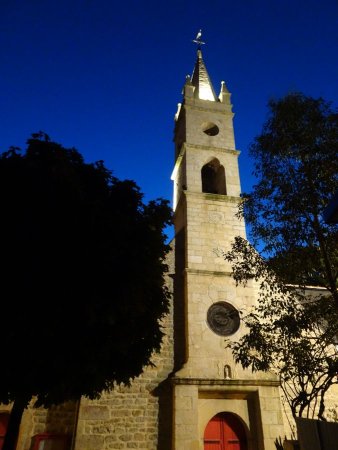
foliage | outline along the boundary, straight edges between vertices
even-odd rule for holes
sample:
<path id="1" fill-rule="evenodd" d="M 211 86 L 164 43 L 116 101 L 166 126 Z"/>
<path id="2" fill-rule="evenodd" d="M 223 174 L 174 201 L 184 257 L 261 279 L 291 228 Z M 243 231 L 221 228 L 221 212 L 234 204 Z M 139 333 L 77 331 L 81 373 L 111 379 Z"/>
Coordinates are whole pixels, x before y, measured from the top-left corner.
<path id="1" fill-rule="evenodd" d="M 237 236 L 231 252 L 225 256 L 231 262 L 237 283 L 245 283 L 252 278 L 259 284 L 259 290 L 256 308 L 243 317 L 248 332 L 238 341 L 229 343 L 233 351 L 236 362 L 241 363 L 244 368 L 250 368 L 254 371 L 268 371 L 274 373 L 279 377 L 283 393 L 294 417 L 303 416 L 311 417 L 316 414 L 320 419 L 324 419 L 325 404 L 324 400 L 327 390 L 334 384 L 338 384 L 338 352 L 335 344 L 338 334 L 338 312 L 331 296 L 321 290 L 306 290 L 285 284 L 269 266 L 269 262 L 265 261 L 245 239 Z M 251 272 L 248 276 L 248 266 Z"/>
<path id="2" fill-rule="evenodd" d="M 244 195 L 241 211 L 250 227 L 250 237 L 254 245 L 263 245 L 263 253 L 272 258 L 271 263 L 278 274 L 288 281 L 302 285 L 313 284 L 327 287 L 333 294 L 338 307 L 337 283 L 338 271 L 338 230 L 337 225 L 326 224 L 322 217 L 323 211 L 338 188 L 338 114 L 324 99 L 314 99 L 298 93 L 288 95 L 283 99 L 269 101 L 270 115 L 263 128 L 261 135 L 257 137 L 250 150 L 254 163 L 254 173 L 258 180 L 251 193 Z"/>
<path id="3" fill-rule="evenodd" d="M 243 318 L 248 331 L 237 343 L 231 344 L 236 361 L 253 370 L 274 371 L 280 378 L 282 388 L 294 416 L 308 415 L 315 410 L 319 418 L 324 418 L 324 396 L 330 386 L 337 383 L 338 357 L 334 343 L 338 332 L 338 295 L 337 288 L 338 266 L 338 225 L 325 223 L 322 217 L 323 210 L 338 188 L 338 115 L 327 102 L 295 93 L 269 103 L 270 114 L 261 134 L 255 140 L 251 148 L 257 182 L 250 194 L 245 194 L 238 214 L 245 218 L 250 230 L 250 236 L 253 243 L 261 246 L 266 259 L 262 258 L 247 241 L 237 237 L 231 251 L 225 254 L 225 258 L 232 263 L 233 273 L 237 283 L 246 283 L 253 277 L 260 286 L 258 303 L 255 309 Z M 306 285 L 318 286 L 323 289 L 305 290 Z"/>
<path id="4" fill-rule="evenodd" d="M 168 249 L 163 232 L 164 226 L 169 223 L 171 214 L 167 201 L 161 199 L 144 204 L 140 190 L 134 181 L 115 179 L 101 161 L 91 164 L 85 163 L 81 155 L 74 149 L 66 149 L 50 140 L 44 133 L 38 133 L 28 140 L 27 151 L 23 154 L 14 147 L 0 156 L 0 201 L 1 211 L 0 234 L 1 244 L 0 261 L 1 267 L 2 367 L 0 373 L 0 402 L 20 401 L 25 407 L 33 396 L 37 406 L 48 406 L 69 400 L 75 400 L 84 395 L 90 398 L 98 397 L 103 390 L 111 389 L 114 383 L 129 383 L 130 379 L 140 374 L 144 365 L 149 364 L 152 352 L 160 347 L 162 333 L 159 321 L 167 313 L 169 296 L 164 279 L 166 268 L 164 261 Z"/>

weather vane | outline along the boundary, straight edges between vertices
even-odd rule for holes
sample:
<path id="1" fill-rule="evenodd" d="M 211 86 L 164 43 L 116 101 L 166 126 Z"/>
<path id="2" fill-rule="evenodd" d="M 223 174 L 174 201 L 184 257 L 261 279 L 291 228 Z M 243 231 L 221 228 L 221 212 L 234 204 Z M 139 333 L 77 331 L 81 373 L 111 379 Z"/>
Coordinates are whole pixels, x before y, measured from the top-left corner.
<path id="1" fill-rule="evenodd" d="M 201 45 L 205 44 L 206 43 L 201 40 L 202 32 L 202 30 L 200 29 L 196 36 L 196 38 L 192 41 L 198 45 L 198 49 L 200 50 L 201 49 Z"/>

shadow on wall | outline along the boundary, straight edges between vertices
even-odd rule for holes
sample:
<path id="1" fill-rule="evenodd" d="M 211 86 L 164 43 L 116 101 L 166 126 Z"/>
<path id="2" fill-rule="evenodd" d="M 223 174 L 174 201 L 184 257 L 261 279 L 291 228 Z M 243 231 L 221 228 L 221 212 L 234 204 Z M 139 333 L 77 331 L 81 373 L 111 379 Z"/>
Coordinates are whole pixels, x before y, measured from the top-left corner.
<path id="1" fill-rule="evenodd" d="M 68 402 L 61 405 L 52 407 L 47 410 L 40 408 L 33 410 L 32 421 L 33 419 L 33 437 L 32 435 L 30 450 L 39 450 L 43 448 L 50 450 L 69 450 L 72 448 L 73 438 L 77 417 L 77 402 Z"/>

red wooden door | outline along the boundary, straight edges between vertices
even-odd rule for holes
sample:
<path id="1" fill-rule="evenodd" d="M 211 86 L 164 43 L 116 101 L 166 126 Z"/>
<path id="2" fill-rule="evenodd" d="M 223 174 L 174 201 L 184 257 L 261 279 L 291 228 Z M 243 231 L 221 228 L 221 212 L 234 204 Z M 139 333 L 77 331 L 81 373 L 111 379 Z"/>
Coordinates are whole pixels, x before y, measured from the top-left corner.
<path id="1" fill-rule="evenodd" d="M 219 413 L 212 418 L 207 425 L 204 435 L 204 450 L 247 450 L 247 441 L 244 426 L 236 416 L 230 413 Z"/>

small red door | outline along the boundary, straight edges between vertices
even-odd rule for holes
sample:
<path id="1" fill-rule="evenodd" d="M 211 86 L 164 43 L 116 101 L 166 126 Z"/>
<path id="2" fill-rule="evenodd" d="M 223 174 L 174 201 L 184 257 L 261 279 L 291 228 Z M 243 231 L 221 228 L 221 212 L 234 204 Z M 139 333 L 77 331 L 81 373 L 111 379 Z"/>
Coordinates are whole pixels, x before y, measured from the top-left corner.
<path id="1" fill-rule="evenodd" d="M 0 415 L 0 450 L 2 449 L 3 444 L 6 433 L 9 420 L 9 416 L 10 416 L 9 412 L 1 412 Z"/>
<path id="2" fill-rule="evenodd" d="M 56 434 L 48 433 L 39 434 L 34 436 L 32 440 L 33 444 L 32 445 L 32 450 L 66 450 L 70 449 L 71 439 L 70 435 Z"/>
<path id="3" fill-rule="evenodd" d="M 245 430 L 243 425 L 237 417 L 230 413 L 219 413 L 212 418 L 207 425 L 204 435 L 204 450 L 247 450 L 247 443 Z"/>

